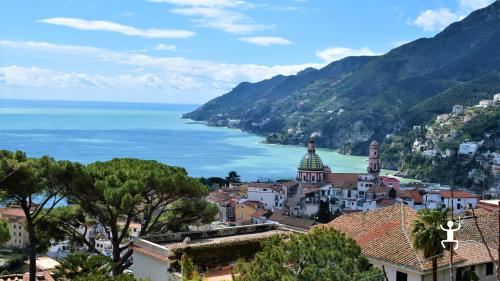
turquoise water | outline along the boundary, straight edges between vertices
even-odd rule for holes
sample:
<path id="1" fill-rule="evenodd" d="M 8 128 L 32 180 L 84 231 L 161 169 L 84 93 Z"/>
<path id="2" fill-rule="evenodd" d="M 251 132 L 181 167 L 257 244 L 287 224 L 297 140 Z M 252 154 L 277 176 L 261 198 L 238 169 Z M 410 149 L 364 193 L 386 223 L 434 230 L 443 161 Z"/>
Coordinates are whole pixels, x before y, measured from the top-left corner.
<path id="1" fill-rule="evenodd" d="M 167 164 L 185 167 L 190 175 L 198 177 L 225 176 L 230 170 L 236 170 L 244 180 L 259 180 L 285 178 L 294 178 L 298 162 L 306 151 L 305 147 L 285 146 L 262 144 L 263 138 L 233 129 L 209 127 L 197 122 L 180 118 L 181 114 L 195 109 L 196 105 L 148 104 L 90 102 L 40 101 L 0 100 L 0 149 L 25 151 L 31 156 L 50 155 L 57 159 L 63 159 L 87 163 L 99 160 L 107 160 L 117 157 L 131 157 L 157 160 Z M 338 172 L 365 172 L 367 157 L 340 155 L 333 150 L 317 149 L 325 164 Z"/>

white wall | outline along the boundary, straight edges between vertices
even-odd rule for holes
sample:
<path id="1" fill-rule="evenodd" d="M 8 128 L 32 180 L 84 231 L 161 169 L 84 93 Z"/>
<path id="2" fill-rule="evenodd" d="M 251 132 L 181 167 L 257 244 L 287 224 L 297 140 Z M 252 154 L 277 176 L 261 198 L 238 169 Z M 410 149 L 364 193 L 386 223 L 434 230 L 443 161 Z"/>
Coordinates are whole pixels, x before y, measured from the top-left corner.
<path id="1" fill-rule="evenodd" d="M 376 267 L 382 269 L 382 265 L 385 265 L 385 271 L 389 280 L 390 281 L 396 281 L 396 277 L 397 271 L 402 272 L 407 274 L 407 281 L 432 281 L 432 271 L 422 276 L 418 272 L 401 267 L 392 264 L 386 263 L 371 259 L 368 260 Z M 496 267 L 494 267 L 494 274 L 487 276 L 485 275 L 486 269 L 486 264 L 480 264 L 475 266 L 475 273 L 477 274 L 481 281 L 496 281 L 495 271 L 496 273 Z M 449 269 L 442 269 L 437 272 L 437 281 L 450 281 Z M 454 277 L 456 280 L 456 269 L 454 269 Z"/>
<path id="2" fill-rule="evenodd" d="M 139 279 L 142 278 L 148 278 L 152 281 L 176 281 L 180 279 L 168 272 L 169 264 L 165 263 L 146 255 L 134 251 L 133 256 L 133 260 L 134 262 L 131 268 L 135 277 Z"/>
<path id="3" fill-rule="evenodd" d="M 272 211 L 276 208 L 282 208 L 284 205 L 285 198 L 284 194 L 282 194 L 270 188 L 257 188 L 249 186 L 247 192 L 247 199 L 251 201 L 256 201 L 260 202 L 264 204 L 264 208 Z M 278 205 L 276 206 L 275 202 L 275 198 L 276 194 L 278 197 Z"/>
<path id="4" fill-rule="evenodd" d="M 397 270 L 398 271 L 408 274 L 407 275 L 407 281 L 421 281 L 421 275 L 418 274 L 406 269 L 401 268 L 397 268 L 389 264 L 385 264 L 375 260 L 369 259 L 372 264 L 376 267 L 382 269 L 382 265 L 385 265 L 385 270 L 387 277 L 389 281 L 396 281 Z"/>

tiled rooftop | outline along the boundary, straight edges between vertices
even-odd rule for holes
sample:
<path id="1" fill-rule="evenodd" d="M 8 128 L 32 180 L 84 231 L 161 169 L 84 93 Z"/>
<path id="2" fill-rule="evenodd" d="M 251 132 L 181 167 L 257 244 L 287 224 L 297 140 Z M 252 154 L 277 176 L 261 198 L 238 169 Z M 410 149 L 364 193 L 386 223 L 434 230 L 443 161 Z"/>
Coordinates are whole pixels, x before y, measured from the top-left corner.
<path id="1" fill-rule="evenodd" d="M 371 211 L 354 213 L 341 216 L 329 223 L 321 226 L 337 229 L 355 240 L 361 246 L 363 255 L 372 258 L 411 268 L 420 271 L 425 272 L 431 270 L 432 266 L 431 260 L 425 259 L 422 252 L 414 249 L 412 241 L 412 224 L 415 219 L 418 219 L 418 215 L 414 210 L 404 204 L 400 204 Z M 472 242 L 467 232 L 460 231 L 466 235 L 456 237 L 460 241 L 460 246 L 454 257 L 455 263 L 470 265 L 485 262 L 486 247 L 478 242 Z M 438 267 L 447 266 L 449 263 L 449 252 L 445 251 L 438 261 Z M 479 254 L 471 254 L 475 252 Z"/>

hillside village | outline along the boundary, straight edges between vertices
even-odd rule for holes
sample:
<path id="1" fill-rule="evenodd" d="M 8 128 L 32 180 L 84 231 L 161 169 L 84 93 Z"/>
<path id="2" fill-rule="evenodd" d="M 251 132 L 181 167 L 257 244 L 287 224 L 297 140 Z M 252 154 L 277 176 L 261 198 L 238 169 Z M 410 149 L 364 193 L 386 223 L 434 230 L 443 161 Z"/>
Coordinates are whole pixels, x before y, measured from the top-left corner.
<path id="1" fill-rule="evenodd" d="M 462 190 L 454 189 L 453 194 L 454 200 L 452 206 L 451 199 L 451 190 L 444 188 L 435 189 L 431 186 L 416 182 L 401 184 L 398 178 L 380 175 L 380 161 L 378 157 L 378 143 L 374 140 L 370 146 L 370 151 L 367 173 L 337 173 L 323 163 L 322 159 L 315 153 L 315 143 L 311 140 L 308 144 L 308 149 L 298 166 L 297 177 L 295 181 L 234 183 L 210 193 L 208 200 L 219 206 L 219 221 L 227 225 L 242 225 L 275 222 L 307 230 L 311 225 L 319 223 L 318 213 L 321 205 L 325 206 L 331 214 L 341 214 L 375 210 L 379 208 L 400 204 L 405 204 L 416 211 L 426 208 L 436 208 L 442 204 L 458 213 L 470 208 L 476 208 L 482 196 Z"/>
<path id="2" fill-rule="evenodd" d="M 498 149 L 500 141 L 499 131 L 500 105 L 500 94 L 495 94 L 491 100 L 482 100 L 476 105 L 468 107 L 458 104 L 451 107 L 449 113 L 438 115 L 434 121 L 425 126 L 414 126 L 412 131 L 403 135 L 389 135 L 383 148 L 382 157 L 382 162 L 385 167 L 399 168 L 400 175 L 446 184 L 456 184 L 470 188 L 481 193 L 485 192 L 494 196 L 498 195 L 500 184 L 500 153 Z M 443 167 L 454 167 L 451 172 L 441 173 Z M 490 186 L 491 190 L 483 190 L 483 186 Z"/>
<path id="3" fill-rule="evenodd" d="M 351 237 L 361 245 L 362 252 L 376 268 L 383 268 L 390 281 L 411 280 L 429 275 L 430 265 L 423 260 L 422 253 L 414 249 L 410 238 L 406 238 L 411 231 L 411 222 L 420 215 L 416 211 L 444 207 L 448 208 L 463 221 L 466 231 L 461 232 L 462 248 L 455 253 L 457 274 L 473 268 L 481 280 L 494 281 L 495 264 L 488 258 L 487 251 L 496 255 L 496 214 L 499 200 L 482 200 L 481 196 L 458 188 L 438 188 L 417 182 L 402 184 L 398 178 L 380 175 L 379 145 L 375 140 L 370 144 L 367 173 L 336 173 L 334 167 L 326 166 L 317 154 L 314 140 L 309 140 L 306 153 L 298 164 L 296 180 L 290 181 L 233 183 L 210 192 L 205 200 L 217 206 L 218 213 L 211 223 L 191 225 L 187 231 L 175 232 L 162 232 L 145 235 L 140 235 L 143 224 L 140 220 L 128 222 L 129 233 L 119 246 L 132 249 L 132 265 L 128 272 L 138 278 L 149 278 L 153 281 L 182 280 L 182 266 L 185 255 L 189 255 L 194 264 L 194 269 L 210 281 L 232 279 L 232 270 L 237 260 L 243 257 L 251 258 L 260 248 L 261 242 L 271 237 L 306 233 L 318 227 L 333 228 Z M 42 280 L 53 281 L 52 273 L 71 252 L 84 252 L 94 249 L 101 255 L 108 256 L 113 254 L 112 235 L 101 222 L 89 222 L 73 228 L 88 241 L 93 241 L 91 249 L 87 243 L 75 248 L 71 241 L 53 241 L 47 252 L 37 256 L 37 267 Z M 7 220 L 11 236 L 6 245 L 16 250 L 28 247 L 27 232 L 24 227 L 26 216 L 18 206 L 0 208 L 0 218 Z M 486 244 L 482 239 L 482 233 L 488 233 Z M 398 245 L 400 253 L 396 254 L 392 245 Z M 442 268 L 439 274 L 446 276 L 446 267 Z M 447 264 L 446 252 L 440 262 Z M 121 221 L 122 227 L 126 227 L 127 221 Z"/>

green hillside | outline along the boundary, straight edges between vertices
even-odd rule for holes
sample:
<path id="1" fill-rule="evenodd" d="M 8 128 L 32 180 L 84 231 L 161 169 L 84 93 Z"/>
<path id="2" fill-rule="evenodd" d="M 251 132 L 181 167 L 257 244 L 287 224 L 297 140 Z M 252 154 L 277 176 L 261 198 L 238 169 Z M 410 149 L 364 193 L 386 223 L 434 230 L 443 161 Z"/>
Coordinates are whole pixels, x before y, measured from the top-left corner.
<path id="1" fill-rule="evenodd" d="M 293 76 L 278 76 L 256 83 L 242 83 L 226 94 L 210 101 L 193 112 L 186 114 L 185 118 L 208 121 L 209 125 L 237 127 L 247 131 L 266 136 L 269 142 L 288 144 L 303 144 L 313 135 L 320 147 L 339 148 L 345 153 L 364 154 L 368 143 L 373 139 L 382 142 L 387 134 L 405 131 L 415 125 L 430 121 L 438 114 L 448 111 L 456 103 L 471 105 L 500 91 L 500 8 L 500 1 L 496 2 L 487 7 L 476 11 L 461 21 L 452 24 L 432 38 L 419 39 L 394 49 L 382 56 L 364 57 L 349 57 L 332 63 L 319 70 L 309 69 Z"/>

